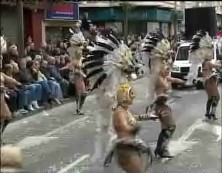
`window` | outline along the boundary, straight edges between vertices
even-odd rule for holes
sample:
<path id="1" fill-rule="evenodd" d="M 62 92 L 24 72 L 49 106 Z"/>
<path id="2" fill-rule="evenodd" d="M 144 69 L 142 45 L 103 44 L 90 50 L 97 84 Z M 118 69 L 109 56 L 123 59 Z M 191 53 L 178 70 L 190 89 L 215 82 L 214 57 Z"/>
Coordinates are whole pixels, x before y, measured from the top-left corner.
<path id="1" fill-rule="evenodd" d="M 178 50 L 178 51 L 177 55 L 176 60 L 188 60 L 189 52 L 189 46 L 183 46 L 185 47 L 180 47 Z"/>

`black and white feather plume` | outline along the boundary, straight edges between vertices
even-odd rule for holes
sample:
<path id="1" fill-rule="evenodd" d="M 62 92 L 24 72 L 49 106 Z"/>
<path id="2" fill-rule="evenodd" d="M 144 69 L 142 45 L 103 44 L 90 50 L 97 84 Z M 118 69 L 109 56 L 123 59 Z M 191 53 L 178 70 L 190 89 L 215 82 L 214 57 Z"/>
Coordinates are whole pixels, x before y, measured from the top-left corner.
<path id="1" fill-rule="evenodd" d="M 197 78 L 199 65 L 203 62 L 206 58 L 209 59 L 213 58 L 213 41 L 212 39 L 207 32 L 200 30 L 192 37 L 192 41 L 190 46 L 190 50 L 189 59 L 191 64 L 188 75 L 187 85 L 192 85 L 193 81 Z"/>
<path id="2" fill-rule="evenodd" d="M 130 49 L 124 44 L 119 41 L 115 36 L 110 33 L 104 38 L 103 36 L 103 38 L 99 36 L 96 37 L 96 41 L 93 46 L 86 59 L 83 60 L 84 68 L 87 72 L 87 77 L 89 81 L 90 85 L 90 89 L 93 90 L 103 85 L 105 80 L 111 76 L 116 74 L 121 75 L 128 75 L 127 73 L 135 72 L 134 71 L 132 60 L 133 58 Z M 122 77 L 120 76 L 115 76 L 117 79 Z M 120 71 L 122 73 L 116 73 L 116 71 Z M 130 68 L 132 68 L 132 71 L 130 71 Z"/>

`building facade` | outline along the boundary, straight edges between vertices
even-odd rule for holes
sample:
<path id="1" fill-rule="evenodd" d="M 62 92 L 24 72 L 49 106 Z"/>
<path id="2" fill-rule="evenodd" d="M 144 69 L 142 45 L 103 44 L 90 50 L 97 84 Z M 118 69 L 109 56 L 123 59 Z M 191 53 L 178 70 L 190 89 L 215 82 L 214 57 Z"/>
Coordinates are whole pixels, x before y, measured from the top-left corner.
<path id="1" fill-rule="evenodd" d="M 128 33 L 131 34 L 138 34 L 150 32 L 154 31 L 157 29 L 161 29 L 165 35 L 166 36 L 172 35 L 173 25 L 173 17 L 174 11 L 171 9 L 167 8 L 163 8 L 152 6 L 132 6 L 127 13 L 128 23 Z M 113 6 L 109 7 L 81 7 L 80 10 L 80 16 L 87 14 L 89 19 L 94 23 L 100 28 L 112 27 L 117 28 L 119 32 L 123 32 L 124 20 L 124 11 L 123 7 L 119 6 Z M 183 18 L 183 14 L 182 11 L 177 11 L 178 27 L 179 27 L 182 22 Z"/>

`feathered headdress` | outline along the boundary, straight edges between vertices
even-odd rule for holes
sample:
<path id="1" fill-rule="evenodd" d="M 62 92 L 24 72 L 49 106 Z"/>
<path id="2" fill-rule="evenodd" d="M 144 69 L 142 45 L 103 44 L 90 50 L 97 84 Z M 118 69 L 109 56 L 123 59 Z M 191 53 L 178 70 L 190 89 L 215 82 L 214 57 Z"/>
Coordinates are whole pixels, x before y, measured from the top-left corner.
<path id="1" fill-rule="evenodd" d="M 169 58 L 169 52 L 171 48 L 170 46 L 171 46 L 169 41 L 167 39 L 163 39 L 159 42 L 158 42 L 152 53 L 152 56 L 156 58 L 158 58 L 164 60 L 168 60 Z"/>
<path id="2" fill-rule="evenodd" d="M 190 47 L 190 52 L 189 59 L 191 63 L 191 64 L 187 78 L 187 84 L 190 85 L 194 82 L 192 81 L 197 78 L 198 74 L 198 72 L 199 64 L 204 63 L 202 62 L 206 59 L 209 59 L 213 57 L 213 49 L 212 51 L 213 45 L 213 41 L 212 39 L 207 32 L 200 30 L 193 36 L 192 41 Z"/>
<path id="3" fill-rule="evenodd" d="M 85 39 L 80 29 L 82 23 L 83 22 L 79 21 L 75 23 L 74 27 L 69 29 L 69 33 L 65 40 L 66 44 L 67 42 L 68 47 L 73 46 L 78 47 L 82 46 L 82 45 L 85 41 Z"/>
<path id="4" fill-rule="evenodd" d="M 119 41 L 115 36 L 110 33 L 111 34 L 107 34 L 105 38 L 102 38 L 98 36 L 97 37 L 93 47 L 89 53 L 86 59 L 83 60 L 85 70 L 87 71 L 87 78 L 89 79 L 91 91 L 97 88 L 103 84 L 104 80 L 114 74 L 115 71 L 118 70 L 125 73 L 125 75 L 130 74 L 134 72 L 134 68 L 132 62 L 131 62 L 133 58 L 132 55 L 131 50 L 124 44 Z"/>
<path id="5" fill-rule="evenodd" d="M 143 46 L 143 52 L 148 52 L 149 54 L 149 58 L 158 58 L 164 60 L 169 58 L 168 55 L 169 55 L 170 47 L 170 42 L 166 39 L 161 34 L 157 33 L 150 33 L 152 34 L 148 34 L 145 38 L 145 42 Z"/>
<path id="6" fill-rule="evenodd" d="M 213 41 L 212 39 L 207 32 L 200 30 L 202 31 L 198 31 L 197 34 L 193 36 L 191 45 L 190 46 L 190 60 L 193 61 L 197 61 L 202 62 L 205 58 L 209 58 L 210 55 L 212 57 L 213 50 L 212 52 L 213 45 Z"/>
<path id="7" fill-rule="evenodd" d="M 81 59 L 82 57 L 82 52 L 83 46 L 86 41 L 80 29 L 81 25 L 81 21 L 77 21 L 73 29 L 70 28 L 69 30 L 70 32 L 69 34 L 65 40 L 65 41 L 67 44 L 68 48 L 67 50 L 70 56 L 73 58 L 77 59 Z"/>
<path id="8" fill-rule="evenodd" d="M 1 50 L 0 54 L 5 53 L 7 50 L 7 43 L 5 39 L 4 40 L 4 36 L 2 36 L 0 37 L 1 45 Z"/>

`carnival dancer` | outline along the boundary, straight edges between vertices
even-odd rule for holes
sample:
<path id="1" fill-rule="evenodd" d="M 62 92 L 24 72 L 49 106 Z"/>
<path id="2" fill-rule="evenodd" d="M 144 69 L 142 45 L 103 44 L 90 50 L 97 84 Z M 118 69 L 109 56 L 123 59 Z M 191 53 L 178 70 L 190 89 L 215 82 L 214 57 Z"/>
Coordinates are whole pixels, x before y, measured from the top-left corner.
<path id="1" fill-rule="evenodd" d="M 155 84 L 155 88 L 156 98 L 154 102 L 154 109 L 155 113 L 159 118 L 161 125 L 161 131 L 158 138 L 157 145 L 155 150 L 155 154 L 157 157 L 157 155 L 161 157 L 162 158 L 172 158 L 173 156 L 169 154 L 168 148 L 169 140 L 171 139 L 174 132 L 176 128 L 176 123 L 172 114 L 172 111 L 170 107 L 167 103 L 167 101 L 169 97 L 168 92 L 172 83 L 175 83 L 183 85 L 185 84 L 185 81 L 181 80 L 182 79 L 173 78 L 169 76 L 171 69 L 170 67 L 165 64 L 163 64 L 159 72 L 159 76 L 158 76 Z"/>
<path id="2" fill-rule="evenodd" d="M 137 121 L 148 120 L 153 120 L 153 117 L 147 114 L 136 115 L 132 115 L 128 108 L 133 104 L 133 100 L 135 97 L 134 91 L 129 83 L 124 83 L 119 85 L 117 92 L 117 105 L 114 109 L 113 114 L 113 124 L 115 131 L 117 135 L 117 139 L 116 139 L 113 147 L 107 156 L 104 165 L 108 167 L 114 154 L 117 156 L 117 161 L 120 167 L 127 173 L 148 173 L 148 168 L 150 168 L 152 161 L 152 154 L 151 150 L 142 140 L 137 137 L 140 127 Z"/>
<path id="3" fill-rule="evenodd" d="M 97 36 L 96 41 L 87 58 L 83 60 L 84 64 L 84 67 L 87 72 L 87 78 L 89 82 L 89 87 L 92 92 L 95 92 L 97 99 L 97 103 L 99 107 L 95 113 L 97 126 L 97 131 L 95 149 L 94 155 L 92 159 L 93 162 L 103 161 L 107 146 L 108 142 L 115 137 L 114 133 L 111 127 L 112 122 L 111 117 L 112 107 L 114 107 L 117 88 L 120 83 L 128 81 L 130 79 L 136 79 L 135 70 L 135 65 L 131 62 L 133 58 L 130 50 L 125 44 L 120 42 L 112 33 L 109 33 L 103 37 Z"/>
<path id="4" fill-rule="evenodd" d="M 83 56 L 82 54 L 83 46 L 85 43 L 86 42 L 84 37 L 80 29 L 81 25 L 81 21 L 80 21 L 78 22 L 77 22 L 74 28 L 70 30 L 71 35 L 69 39 L 68 40 L 68 52 L 71 57 L 71 62 L 65 67 L 62 69 L 68 68 L 71 70 L 70 75 L 70 80 L 74 83 L 75 87 L 76 94 L 75 99 L 76 97 L 76 114 L 78 115 L 82 115 L 84 114 L 81 110 L 84 103 L 87 95 L 85 83 L 84 79 L 86 76 L 83 71 L 82 68 L 82 62 Z"/>
<path id="5" fill-rule="evenodd" d="M 170 58 L 170 44 L 167 40 L 162 38 L 157 35 L 158 34 L 148 35 L 148 36 L 144 45 L 144 51 L 149 53 L 150 58 L 152 66 L 150 68 L 150 74 L 151 74 L 148 78 L 149 82 L 149 86 L 148 95 L 152 93 L 155 94 L 153 98 L 151 97 L 148 98 L 151 103 L 147 108 L 146 112 L 152 113 L 152 110 L 155 115 L 159 117 L 160 122 L 161 126 L 161 131 L 159 135 L 155 152 L 156 157 L 157 155 L 163 158 L 170 158 L 174 157 L 170 155 L 168 149 L 168 144 L 175 130 L 176 126 L 175 120 L 172 115 L 172 111 L 170 107 L 167 103 L 169 97 L 168 93 L 172 83 L 185 84 L 185 81 L 175 78 L 170 77 L 170 73 L 172 65 L 172 62 Z M 146 58 L 148 57 L 143 57 Z"/>
<path id="6" fill-rule="evenodd" d="M 208 121 L 210 119 L 217 120 L 216 111 L 216 109 L 220 99 L 220 97 L 217 85 L 217 76 L 213 71 L 213 69 L 220 68 L 222 67 L 220 63 L 215 62 L 211 61 L 213 60 L 213 41 L 212 39 L 207 32 L 203 31 L 198 31 L 196 35 L 193 36 L 192 43 L 190 47 L 190 58 L 192 65 L 194 68 L 190 70 L 189 75 L 191 80 L 196 77 L 196 76 L 198 72 L 198 66 L 201 62 L 202 64 L 202 72 L 205 90 L 207 94 L 208 98 L 206 106 L 206 111 L 205 116 Z"/>

